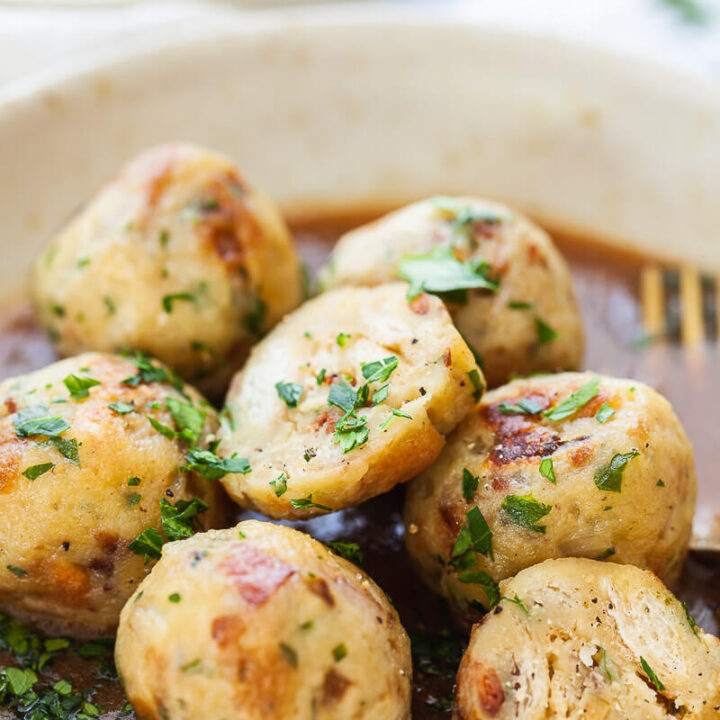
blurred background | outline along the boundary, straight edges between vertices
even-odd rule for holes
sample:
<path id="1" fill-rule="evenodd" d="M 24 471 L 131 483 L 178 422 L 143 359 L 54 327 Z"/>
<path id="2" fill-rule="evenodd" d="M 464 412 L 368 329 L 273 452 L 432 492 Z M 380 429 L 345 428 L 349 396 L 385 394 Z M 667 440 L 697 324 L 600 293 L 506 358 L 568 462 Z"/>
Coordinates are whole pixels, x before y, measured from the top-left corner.
<path id="1" fill-rule="evenodd" d="M 392 5 L 400 12 L 437 13 L 482 18 L 487 22 L 553 33 L 563 37 L 650 54 L 669 64 L 720 78 L 720 0 L 464 0 L 387 0 L 368 3 L 341 0 L 334 5 Z M 269 11 L 291 15 L 304 3 L 294 0 L 226 0 L 187 2 L 133 0 L 60 0 L 53 2 L 38 0 L 0 0 L 0 86 L 7 86 L 33 74 L 46 72 L 64 63 L 80 64 L 91 61 L 97 54 L 120 44 L 152 44 L 154 33 L 170 29 L 179 34 L 203 22 L 221 22 L 229 14 Z"/>

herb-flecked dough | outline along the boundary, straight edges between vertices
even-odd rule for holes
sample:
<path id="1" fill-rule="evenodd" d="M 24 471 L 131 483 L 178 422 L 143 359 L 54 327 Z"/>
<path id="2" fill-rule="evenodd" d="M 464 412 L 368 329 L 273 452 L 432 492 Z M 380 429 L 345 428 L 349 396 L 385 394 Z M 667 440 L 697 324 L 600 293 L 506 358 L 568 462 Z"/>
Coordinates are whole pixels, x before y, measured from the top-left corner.
<path id="1" fill-rule="evenodd" d="M 243 720 L 409 720 L 411 688 L 410 643 L 397 614 L 380 589 L 366 574 L 309 536 L 291 528 L 257 521 L 246 521 L 230 529 L 199 534 L 185 541 L 164 546 L 163 557 L 122 611 L 116 646 L 116 662 L 128 697 L 141 720 L 197 720 L 204 717 Z"/>
<path id="2" fill-rule="evenodd" d="M 437 457 L 449 432 L 478 401 L 484 389 L 482 374 L 440 299 L 424 293 L 409 303 L 406 284 L 395 283 L 375 288 L 339 288 L 315 298 L 290 315 L 255 347 L 246 365 L 233 381 L 228 394 L 217 453 L 224 457 L 238 456 L 248 458 L 251 471 L 227 476 L 222 480 L 230 496 L 243 506 L 252 507 L 272 517 L 305 517 L 348 507 L 385 492 L 416 475 Z"/>
<path id="3" fill-rule="evenodd" d="M 654 574 L 632 566 L 569 558 L 542 562 L 501 583 L 502 602 L 474 629 L 458 673 L 453 720 L 583 720 L 590 717 L 608 720 L 716 720 L 720 704 L 720 641 L 699 628 L 686 608 L 663 585 Z"/>
<path id="4" fill-rule="evenodd" d="M 70 356 L 87 350 L 110 351 L 140 349 L 167 363 L 187 380 L 215 396 L 224 391 L 234 371 L 243 363 L 253 342 L 302 301 L 303 291 L 300 266 L 285 222 L 273 204 L 247 184 L 229 158 L 189 144 L 167 144 L 146 151 L 123 168 L 70 219 L 35 265 L 31 288 L 37 314 L 61 355 Z"/>
<path id="5" fill-rule="evenodd" d="M 551 372 L 576 369 L 582 360 L 584 341 L 582 324 L 567 265 L 547 234 L 519 213 L 493 201 L 468 197 L 437 197 L 415 203 L 347 233 L 340 238 L 322 275 L 324 286 L 329 288 L 345 285 L 375 286 L 401 277 L 408 280 L 424 281 L 427 289 L 448 290 L 444 295 L 455 324 L 480 359 L 489 387 L 498 386 L 512 377 L 540 371 Z M 472 284 L 472 273 L 486 275 L 490 284 Z"/>
<path id="6" fill-rule="evenodd" d="M 161 544 L 162 519 L 191 503 L 186 515 L 196 513 L 195 527 L 217 527 L 225 518 L 225 498 L 220 485 L 185 469 L 185 442 L 166 436 L 178 430 L 177 417 L 195 446 L 205 446 L 207 436 L 217 429 L 217 415 L 195 390 L 185 386 L 170 371 L 145 359 L 135 362 L 118 356 L 88 353 L 0 383 L 0 610 L 47 632 L 69 634 L 80 637 L 107 636 L 117 625 L 120 609 L 155 562 L 145 539 Z"/>
<path id="7" fill-rule="evenodd" d="M 407 548 L 427 585 L 443 594 L 462 617 L 474 619 L 478 603 L 487 608 L 497 601 L 496 583 L 529 566 L 551 558 L 575 556 L 633 564 L 653 571 L 668 584 L 678 579 L 687 552 L 696 497 L 696 484 L 692 448 L 669 402 L 645 384 L 586 373 L 565 373 L 515 381 L 489 392 L 455 430 L 437 461 L 408 486 L 405 513 Z"/>

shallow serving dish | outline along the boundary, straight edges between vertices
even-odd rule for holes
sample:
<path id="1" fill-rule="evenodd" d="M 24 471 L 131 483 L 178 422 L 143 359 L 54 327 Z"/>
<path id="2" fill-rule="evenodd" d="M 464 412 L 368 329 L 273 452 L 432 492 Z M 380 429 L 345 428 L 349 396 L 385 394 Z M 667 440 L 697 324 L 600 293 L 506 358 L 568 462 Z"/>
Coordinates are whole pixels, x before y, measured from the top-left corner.
<path id="1" fill-rule="evenodd" d="M 579 292 L 588 325 L 590 367 L 648 381 L 668 393 L 672 375 L 685 372 L 681 353 L 670 348 L 666 358 L 628 356 L 627 348 L 641 331 L 636 304 L 628 301 L 642 261 L 619 253 L 646 253 L 662 260 L 689 263 L 711 273 L 720 273 L 720 203 L 720 94 L 714 84 L 640 58 L 532 33 L 446 17 L 359 6 L 240 15 L 234 21 L 211 19 L 185 35 L 162 36 L 110 51 L 87 66 L 62 68 L 15 85 L 0 95 L 0 213 L 3 218 L 1 284 L 7 296 L 21 290 L 28 268 L 51 232 L 108 174 L 144 147 L 171 139 L 190 140 L 230 154 L 250 179 L 281 204 L 296 229 L 305 258 L 316 267 L 328 252 L 315 220 L 365 217 L 411 200 L 435 194 L 473 194 L 497 198 L 522 209 L 559 235 L 592 238 L 593 246 L 561 241 L 577 272 L 589 271 L 596 259 L 613 255 L 613 267 L 629 273 L 620 285 L 589 284 Z M 396 497 L 312 522 L 309 530 L 322 538 L 351 536 L 367 546 L 368 571 L 400 604 L 414 594 L 391 571 L 401 556 L 399 504 Z M 711 483 L 720 466 L 713 453 L 720 439 L 710 408 L 678 409 L 697 447 L 700 493 L 695 531 L 701 537 L 720 536 L 720 500 Z M 707 631 L 718 631 L 711 582 L 718 584 L 718 568 L 694 559 L 684 595 Z M 438 630 L 436 610 L 406 606 L 408 628 Z M 593 322 L 607 325 L 617 344 L 608 348 L 593 342 Z M 447 690 L 429 683 L 421 690 L 424 697 Z M 321 223 L 328 238 L 338 231 Z"/>

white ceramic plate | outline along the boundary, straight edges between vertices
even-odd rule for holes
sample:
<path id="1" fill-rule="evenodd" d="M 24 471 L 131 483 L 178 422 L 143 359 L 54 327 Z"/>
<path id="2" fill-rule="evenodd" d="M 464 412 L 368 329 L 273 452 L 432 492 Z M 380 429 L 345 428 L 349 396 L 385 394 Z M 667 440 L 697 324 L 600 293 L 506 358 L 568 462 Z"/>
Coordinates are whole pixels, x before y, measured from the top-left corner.
<path id="1" fill-rule="evenodd" d="M 485 194 L 504 199 L 544 221 L 670 257 L 688 259 L 708 269 L 720 269 L 720 95 L 716 85 L 629 56 L 491 25 L 390 8 L 309 8 L 291 13 L 252 13 L 198 24 L 193 30 L 109 49 L 91 68 L 60 68 L 20 85 L 0 98 L 0 212 L 6 261 L 0 268 L 3 287 L 14 287 L 51 230 L 115 167 L 146 145 L 170 139 L 194 140 L 229 152 L 252 180 L 292 212 L 320 207 L 395 203 L 441 191 Z"/>

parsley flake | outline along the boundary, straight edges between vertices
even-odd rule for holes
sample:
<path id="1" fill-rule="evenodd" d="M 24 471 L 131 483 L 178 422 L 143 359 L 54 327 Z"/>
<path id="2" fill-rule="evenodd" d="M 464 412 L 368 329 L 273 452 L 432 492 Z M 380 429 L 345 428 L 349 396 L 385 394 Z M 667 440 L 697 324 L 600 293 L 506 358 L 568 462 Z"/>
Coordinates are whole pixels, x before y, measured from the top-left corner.
<path id="1" fill-rule="evenodd" d="M 304 390 L 303 386 L 299 384 L 290 382 L 281 382 L 283 381 L 275 383 L 275 388 L 280 399 L 284 401 L 289 408 L 296 408 Z"/>
<path id="2" fill-rule="evenodd" d="M 102 384 L 98 381 L 89 377 L 81 377 L 74 374 L 71 374 L 63 379 L 63 382 L 70 393 L 70 397 L 74 400 L 81 400 L 87 398 L 89 395 L 89 389 Z"/>
<path id="3" fill-rule="evenodd" d="M 281 497 L 287 490 L 287 476 L 285 472 L 281 472 L 279 476 L 274 480 L 270 481 L 269 484 L 277 497 Z"/>
<path id="4" fill-rule="evenodd" d="M 600 408 L 596 414 L 595 417 L 598 423 L 603 424 L 607 422 L 615 413 L 615 411 L 606 401 Z"/>
<path id="5" fill-rule="evenodd" d="M 332 512 L 332 508 L 312 501 L 312 493 L 305 498 L 297 499 L 291 499 L 290 502 L 291 506 L 296 509 L 317 509 L 329 512 Z"/>
<path id="6" fill-rule="evenodd" d="M 198 473 L 209 479 L 220 479 L 227 474 L 236 473 L 248 474 L 251 470 L 248 458 L 230 457 L 232 458 L 220 458 L 213 452 L 199 448 L 191 448 L 186 455 L 187 468 Z"/>
<path id="7" fill-rule="evenodd" d="M 32 481 L 49 471 L 54 467 L 54 464 L 50 462 L 40 464 L 32 465 L 22 472 L 22 475 Z"/>
<path id="8" fill-rule="evenodd" d="M 598 489 L 606 491 L 620 493 L 622 488 L 622 480 L 623 472 L 630 461 L 639 455 L 638 450 L 632 450 L 631 452 L 623 454 L 618 453 L 614 455 L 610 463 L 606 466 L 599 468 L 595 475 L 594 481 Z"/>
<path id="9" fill-rule="evenodd" d="M 326 541 L 325 545 L 332 549 L 336 554 L 357 565 L 362 565 L 364 559 L 364 555 L 358 544 L 354 542 L 342 540 Z"/>
<path id="10" fill-rule="evenodd" d="M 510 519 L 518 525 L 529 530 L 542 533 L 546 533 L 546 526 L 537 524 L 539 520 L 552 511 L 552 505 L 547 505 L 538 501 L 530 494 L 525 496 L 513 495 L 509 495 L 504 498 L 501 504 L 502 509 Z"/>
<path id="11" fill-rule="evenodd" d="M 557 405 L 543 412 L 543 415 L 552 421 L 559 421 L 567 418 L 574 414 L 591 400 L 598 394 L 600 381 L 600 377 L 595 376 L 578 390 L 570 395 Z"/>
<path id="12" fill-rule="evenodd" d="M 463 468 L 462 479 L 462 491 L 464 499 L 467 503 L 471 502 L 479 484 L 479 477 L 473 475 L 467 468 Z"/>
<path id="13" fill-rule="evenodd" d="M 180 292 L 163 296 L 161 302 L 164 313 L 171 313 L 173 309 L 173 304 L 178 301 L 192 302 L 196 302 L 196 296 L 187 292 Z"/>
<path id="14" fill-rule="evenodd" d="M 539 466 L 539 470 L 540 474 L 554 484 L 557 484 L 557 481 L 554 468 L 553 461 L 551 457 L 545 457 L 541 462 Z"/>
<path id="15" fill-rule="evenodd" d="M 642 668 L 651 682 L 652 682 L 658 692 L 662 692 L 665 690 L 665 686 L 644 658 L 641 655 L 640 659 Z"/>

